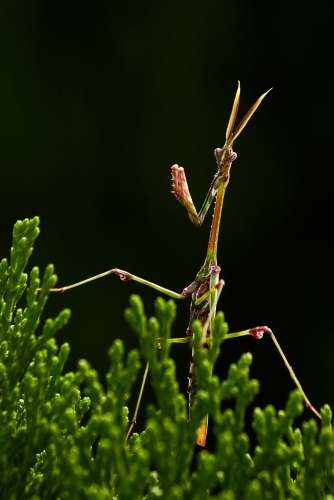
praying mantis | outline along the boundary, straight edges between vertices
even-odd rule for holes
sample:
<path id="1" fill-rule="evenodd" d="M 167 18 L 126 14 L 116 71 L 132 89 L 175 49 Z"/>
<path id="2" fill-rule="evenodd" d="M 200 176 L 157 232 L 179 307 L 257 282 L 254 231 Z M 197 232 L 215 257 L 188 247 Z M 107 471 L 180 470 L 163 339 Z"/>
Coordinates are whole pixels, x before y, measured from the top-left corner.
<path id="1" fill-rule="evenodd" d="M 173 192 L 178 201 L 186 208 L 190 219 L 196 226 L 200 227 L 213 200 L 216 199 L 205 261 L 192 283 L 184 289 L 181 293 L 177 293 L 136 276 L 128 272 L 115 268 L 77 283 L 60 288 L 52 288 L 52 292 L 62 292 L 108 275 L 115 274 L 123 281 L 135 280 L 175 299 L 183 299 L 191 297 L 190 312 L 190 318 L 186 333 L 186 337 L 182 339 L 174 339 L 175 342 L 186 342 L 192 340 L 192 325 L 195 320 L 199 320 L 203 328 L 202 347 L 209 348 L 212 325 L 215 318 L 217 302 L 224 285 L 224 281 L 219 279 L 220 268 L 217 263 L 217 252 L 219 232 L 224 197 L 230 178 L 230 170 L 233 161 L 237 158 L 237 154 L 233 151 L 233 144 L 270 90 L 260 96 L 256 102 L 249 110 L 236 128 L 234 127 L 240 99 L 240 82 L 239 82 L 226 132 L 226 140 L 222 149 L 218 148 L 214 150 L 217 167 L 217 171 L 212 181 L 201 209 L 197 212 L 192 200 L 183 168 L 176 164 L 171 167 Z M 268 333 L 276 346 L 292 378 L 303 396 L 306 406 L 312 410 L 317 417 L 322 418 L 306 396 L 271 329 L 265 325 L 234 333 L 227 334 L 226 338 L 233 338 L 250 335 L 257 339 L 261 339 L 264 333 Z M 196 366 L 191 360 L 188 380 L 189 406 L 192 406 L 196 390 Z M 208 417 L 205 417 L 197 432 L 197 444 L 205 447 L 208 425 Z M 142 391 L 144 386 L 148 369 L 147 364 L 135 412 L 127 436 L 129 436 L 135 423 Z"/>

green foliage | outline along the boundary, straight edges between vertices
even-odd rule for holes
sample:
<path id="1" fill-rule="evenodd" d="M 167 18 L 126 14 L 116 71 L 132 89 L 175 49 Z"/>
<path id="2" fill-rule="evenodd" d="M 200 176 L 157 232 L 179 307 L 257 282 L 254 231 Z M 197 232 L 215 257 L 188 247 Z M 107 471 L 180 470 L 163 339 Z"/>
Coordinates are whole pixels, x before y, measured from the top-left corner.
<path id="1" fill-rule="evenodd" d="M 200 324 L 195 322 L 193 344 L 197 369 L 197 392 L 189 423 L 186 397 L 179 392 L 173 361 L 169 356 L 171 329 L 176 313 L 174 301 L 156 300 L 156 316 L 147 320 L 140 297 L 130 297 L 130 306 L 125 312 L 126 319 L 139 338 L 141 354 L 150 365 L 151 379 L 158 403 L 147 408 L 147 428 L 140 435 L 134 434 L 127 443 L 125 438 L 129 424 L 126 403 L 140 367 L 139 352 L 134 350 L 125 357 L 122 341 L 116 340 L 109 351 L 110 367 L 105 391 L 87 360 L 80 360 L 77 373 L 62 373 L 69 351 L 67 342 L 58 348 L 53 335 L 69 321 L 69 310 L 63 310 L 55 320 L 48 319 L 36 334 L 49 291 L 56 281 L 52 266 L 48 266 L 43 277 L 41 291 L 37 267 L 31 270 L 25 310 L 15 308 L 26 287 L 27 275 L 23 273 L 38 233 L 38 218 L 17 223 L 14 228 L 10 267 L 4 258 L 0 264 L 0 499 L 90 499 L 144 499 L 199 500 L 334 499 L 334 438 L 331 425 L 332 414 L 328 406 L 323 407 L 321 431 L 314 420 L 303 423 L 302 430 L 293 427 L 294 418 L 303 412 L 302 398 L 298 390 L 292 391 L 284 411 L 277 412 L 272 406 L 255 410 L 253 424 L 258 443 L 254 453 L 250 452 L 249 438 L 244 431 L 245 413 L 259 389 L 258 382 L 249 378 L 251 354 L 244 354 L 237 364 L 231 365 L 226 381 L 220 382 L 212 370 L 228 327 L 221 312 L 217 314 L 213 332 L 214 339 L 211 350 L 196 349 L 202 334 Z M 191 466 L 196 448 L 196 430 L 206 413 L 210 415 L 210 421 L 216 440 L 215 454 L 204 449 L 197 454 L 196 465 Z M 221 410 L 223 400 L 232 400 L 233 409 Z M 90 409 L 85 426 L 81 423 L 83 416 Z"/>

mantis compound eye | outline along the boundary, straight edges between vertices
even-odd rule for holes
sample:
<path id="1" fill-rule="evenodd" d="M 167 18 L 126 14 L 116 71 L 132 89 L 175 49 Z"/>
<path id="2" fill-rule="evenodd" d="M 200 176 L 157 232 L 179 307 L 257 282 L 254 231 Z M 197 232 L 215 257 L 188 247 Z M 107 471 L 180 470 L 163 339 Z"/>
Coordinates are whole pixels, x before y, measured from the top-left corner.
<path id="1" fill-rule="evenodd" d="M 222 149 L 220 148 L 216 148 L 214 151 L 214 155 L 217 161 L 220 161 L 222 156 Z"/>

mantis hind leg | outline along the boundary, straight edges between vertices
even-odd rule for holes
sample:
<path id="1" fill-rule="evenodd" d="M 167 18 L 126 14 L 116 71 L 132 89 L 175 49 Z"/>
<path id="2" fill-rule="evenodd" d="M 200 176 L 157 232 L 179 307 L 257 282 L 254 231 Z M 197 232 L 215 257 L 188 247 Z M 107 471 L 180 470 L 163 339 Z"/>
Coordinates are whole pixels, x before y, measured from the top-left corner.
<path id="1" fill-rule="evenodd" d="M 283 360 L 285 365 L 289 372 L 289 373 L 295 384 L 300 391 L 303 397 L 306 407 L 310 409 L 319 419 L 323 419 L 320 414 L 313 406 L 307 397 L 302 387 L 286 357 L 277 340 L 274 334 L 270 328 L 266 326 L 261 326 L 235 333 L 227 334 L 225 339 L 231 338 L 235 338 L 247 335 L 251 335 L 256 339 L 262 339 L 264 333 L 268 333 L 273 341 L 280 355 Z"/>

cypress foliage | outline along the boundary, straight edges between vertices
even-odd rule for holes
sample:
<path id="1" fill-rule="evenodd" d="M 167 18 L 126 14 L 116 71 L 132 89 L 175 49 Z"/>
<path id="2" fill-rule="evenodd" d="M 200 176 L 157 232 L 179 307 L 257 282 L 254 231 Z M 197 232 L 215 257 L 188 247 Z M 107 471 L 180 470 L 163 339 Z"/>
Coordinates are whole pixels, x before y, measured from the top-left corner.
<path id="1" fill-rule="evenodd" d="M 125 318 L 139 338 L 141 352 L 134 350 L 125 355 L 122 340 L 116 340 L 109 350 L 110 365 L 105 392 L 99 381 L 97 373 L 86 360 L 80 360 L 76 373 L 63 373 L 63 367 L 69 353 L 69 344 L 57 345 L 53 335 L 69 321 L 70 312 L 64 309 L 55 320 L 48 319 L 37 331 L 50 289 L 57 281 L 51 265 L 46 268 L 41 286 L 37 267 L 31 271 L 24 310 L 16 308 L 16 304 L 26 289 L 28 278 L 24 271 L 38 233 L 39 219 L 35 218 L 17 222 L 14 227 L 10 266 L 5 259 L 0 262 L 0 500 L 78 499 L 101 500 L 146 499 L 197 500 L 334 499 L 334 438 L 331 425 L 332 413 L 327 405 L 322 410 L 322 423 L 320 431 L 313 419 L 304 423 L 301 429 L 293 427 L 294 419 L 303 412 L 302 397 L 297 389 L 291 393 L 284 411 L 277 412 L 273 406 L 254 410 L 253 425 L 258 441 L 254 453 L 250 454 L 249 439 L 244 430 L 246 409 L 252 402 L 259 389 L 258 381 L 248 378 L 252 355 L 244 354 L 237 364 L 231 365 L 226 381 L 221 382 L 213 373 L 213 367 L 228 328 L 222 313 L 217 314 L 213 331 L 214 341 L 210 350 L 195 349 L 202 335 L 200 323 L 194 323 L 194 343 L 197 368 L 197 393 L 189 423 L 186 397 L 179 392 L 173 360 L 169 358 L 169 340 L 176 311 L 175 302 L 158 298 L 155 303 L 156 317 L 147 319 L 139 296 L 130 296 L 130 306 L 125 312 Z M 125 438 L 129 424 L 126 404 L 140 366 L 140 355 L 149 362 L 152 383 L 158 404 L 147 407 L 147 428 L 139 435 L 134 433 L 127 443 Z M 196 430 L 205 414 L 210 415 L 216 446 L 214 455 L 204 449 L 198 453 L 195 468 L 191 464 L 196 448 Z M 232 400 L 234 409 L 221 410 L 222 400 Z M 90 415 L 85 426 L 81 423 L 83 416 L 90 409 Z"/>

